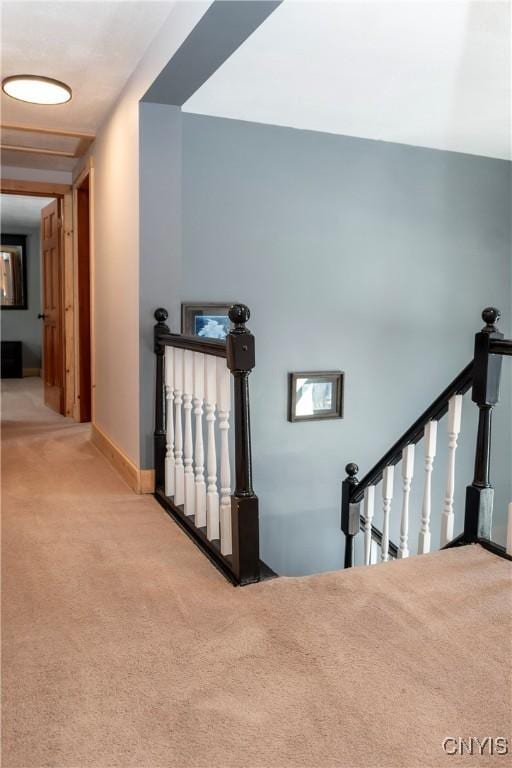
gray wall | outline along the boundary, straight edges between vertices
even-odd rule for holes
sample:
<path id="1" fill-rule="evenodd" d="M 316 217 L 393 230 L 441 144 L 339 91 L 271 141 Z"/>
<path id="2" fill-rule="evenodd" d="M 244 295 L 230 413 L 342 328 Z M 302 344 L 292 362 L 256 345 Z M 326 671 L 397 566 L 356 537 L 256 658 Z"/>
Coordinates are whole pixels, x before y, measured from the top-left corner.
<path id="1" fill-rule="evenodd" d="M 339 529 L 340 483 L 345 462 L 355 460 L 365 472 L 472 356 L 473 334 L 481 325 L 480 310 L 489 303 L 503 309 L 502 329 L 511 332 L 510 164 L 503 161 L 399 145 L 186 114 L 183 119 L 183 267 L 181 301 L 224 300 L 234 296 L 252 308 L 251 328 L 257 339 L 257 366 L 251 378 L 255 487 L 260 497 L 263 558 L 282 575 L 340 568 L 344 546 Z M 288 371 L 340 368 L 346 372 L 345 417 L 342 421 L 290 424 L 286 421 L 287 375 Z M 510 371 L 496 428 L 499 523 L 510 493 Z M 467 424 L 459 452 L 457 511 L 460 530 L 464 485 L 470 481 L 474 442 L 475 410 L 468 399 L 463 408 Z M 445 466 L 443 461 L 445 425 L 441 425 L 434 500 L 436 510 L 441 506 Z M 167 248 L 165 238 L 151 248 L 156 259 Z M 170 282 L 164 293 L 172 299 L 177 287 Z M 418 451 L 417 472 L 422 470 Z"/>
<path id="2" fill-rule="evenodd" d="M 27 272 L 28 310 L 13 310 L 1 311 L 1 336 L 3 340 L 21 340 L 23 352 L 23 368 L 41 368 L 41 353 L 42 333 L 41 322 L 36 316 L 41 312 L 40 249 L 40 239 L 39 228 L 31 229 L 18 226 L 5 231 L 7 233 L 27 235 Z"/>
<path id="3" fill-rule="evenodd" d="M 154 376 L 155 368 L 153 344 L 154 309 L 161 306 L 170 310 L 169 323 L 174 330 L 179 332 L 179 289 L 181 278 L 181 243 L 182 127 L 181 110 L 177 107 L 159 104 L 139 103 L 140 177 L 140 259 L 139 264 L 140 326 L 140 444 L 141 466 L 150 469 L 153 465 Z"/>

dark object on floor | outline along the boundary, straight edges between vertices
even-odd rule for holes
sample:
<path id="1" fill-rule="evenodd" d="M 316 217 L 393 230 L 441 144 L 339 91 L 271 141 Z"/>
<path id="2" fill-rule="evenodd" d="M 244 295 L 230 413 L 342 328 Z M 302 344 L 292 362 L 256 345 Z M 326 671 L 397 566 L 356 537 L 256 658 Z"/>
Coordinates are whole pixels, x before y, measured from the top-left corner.
<path id="1" fill-rule="evenodd" d="M 22 345 L 21 341 L 1 341 L 1 378 L 22 378 Z"/>

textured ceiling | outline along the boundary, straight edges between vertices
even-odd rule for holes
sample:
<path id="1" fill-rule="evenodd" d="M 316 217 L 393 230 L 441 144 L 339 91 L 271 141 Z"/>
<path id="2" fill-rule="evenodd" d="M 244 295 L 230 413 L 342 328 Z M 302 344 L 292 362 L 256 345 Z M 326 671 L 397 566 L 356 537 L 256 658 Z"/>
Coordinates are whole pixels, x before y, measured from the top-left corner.
<path id="1" fill-rule="evenodd" d="M 252 121 L 510 159 L 510 3 L 501 1 L 439 0 L 341 0 L 337 2 L 297 2 L 286 0 L 183 106 L 186 111 Z"/>
<path id="2" fill-rule="evenodd" d="M 17 234 L 12 230 L 17 227 L 24 228 L 34 228 L 38 226 L 40 222 L 40 212 L 43 207 L 52 201 L 52 198 L 34 197 L 2 194 L 0 197 L 0 214 L 1 228 L 2 232 L 10 232 L 12 234 Z"/>
<path id="3" fill-rule="evenodd" d="M 89 132 L 94 132 L 100 125 L 151 41 L 170 12 L 173 5 L 172 1 L 134 0 L 122 2 L 76 2 L 72 0 L 49 2 L 43 0 L 32 2 L 2 2 L 2 77 L 22 73 L 46 75 L 66 82 L 73 89 L 73 98 L 68 104 L 53 106 L 32 105 L 16 101 L 1 93 L 2 122 L 27 124 Z"/>

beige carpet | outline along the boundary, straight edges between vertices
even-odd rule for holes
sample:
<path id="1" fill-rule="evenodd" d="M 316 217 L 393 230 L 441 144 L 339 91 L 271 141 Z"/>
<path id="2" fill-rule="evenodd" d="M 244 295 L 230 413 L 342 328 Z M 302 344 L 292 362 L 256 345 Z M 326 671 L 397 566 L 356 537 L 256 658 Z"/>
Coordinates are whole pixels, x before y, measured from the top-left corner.
<path id="1" fill-rule="evenodd" d="M 373 567 L 297 579 L 280 579 L 244 589 L 231 588 L 151 498 L 134 496 L 88 441 L 88 429 L 53 415 L 39 404 L 36 381 L 4 382 L 3 477 L 3 768 L 61 767 L 220 768 L 344 768 L 454 766 L 462 759 L 445 755 L 440 744 L 446 736 L 506 736 L 511 743 L 511 565 L 476 546 Z M 467 766 L 504 765 L 508 758 L 464 757 Z"/>

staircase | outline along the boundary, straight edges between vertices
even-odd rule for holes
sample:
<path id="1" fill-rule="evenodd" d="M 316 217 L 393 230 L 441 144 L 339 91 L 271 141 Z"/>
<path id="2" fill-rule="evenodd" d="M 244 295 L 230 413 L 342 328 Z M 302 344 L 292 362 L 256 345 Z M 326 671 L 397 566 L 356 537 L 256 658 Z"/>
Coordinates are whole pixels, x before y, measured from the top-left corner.
<path id="1" fill-rule="evenodd" d="M 341 528 L 345 536 L 345 569 L 355 565 L 355 541 L 359 532 L 364 531 L 364 564 L 411 556 L 411 544 L 409 540 L 410 500 L 416 445 L 423 440 L 424 460 L 424 481 L 420 527 L 416 551 L 418 555 L 431 552 L 432 475 L 437 443 L 438 422 L 447 414 L 448 448 L 445 493 L 441 519 L 440 549 L 476 542 L 500 556 L 512 559 L 512 503 L 509 507 L 507 542 L 506 548 L 492 541 L 491 534 L 494 491 L 490 480 L 492 411 L 498 401 L 503 356 L 512 356 L 512 340 L 506 340 L 496 325 L 500 316 L 499 310 L 489 307 L 482 312 L 485 327 L 475 336 L 474 357 L 411 426 L 359 481 L 357 464 L 352 462 L 346 465 L 347 476 L 342 485 Z M 470 389 L 472 400 L 479 410 L 473 482 L 466 489 L 464 529 L 454 536 L 454 520 L 455 462 L 458 438 L 461 428 L 462 397 Z M 397 545 L 389 539 L 395 468 L 400 462 L 401 468 L 402 492 L 400 519 L 400 540 Z M 382 497 L 382 531 L 374 525 L 377 489 Z"/>

